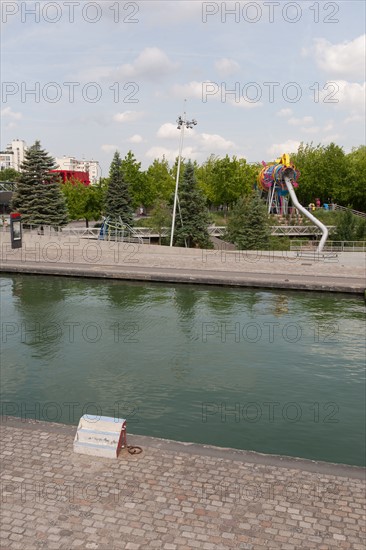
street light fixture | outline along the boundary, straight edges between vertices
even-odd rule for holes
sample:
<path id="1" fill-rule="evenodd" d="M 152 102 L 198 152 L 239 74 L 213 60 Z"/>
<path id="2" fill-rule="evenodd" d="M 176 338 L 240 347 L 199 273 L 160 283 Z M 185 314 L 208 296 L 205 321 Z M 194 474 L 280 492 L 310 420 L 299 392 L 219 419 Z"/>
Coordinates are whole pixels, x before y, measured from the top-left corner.
<path id="1" fill-rule="evenodd" d="M 177 171 L 176 180 L 174 200 L 173 213 L 170 243 L 170 247 L 174 246 L 173 245 L 174 233 L 175 226 L 176 212 L 178 193 L 179 180 L 180 172 L 181 160 L 183 144 L 184 132 L 184 128 L 190 129 L 197 125 L 197 122 L 194 118 L 190 121 L 186 120 L 186 114 L 184 111 L 183 117 L 179 116 L 177 120 L 177 129 L 181 131 L 180 136 L 179 150 Z"/>

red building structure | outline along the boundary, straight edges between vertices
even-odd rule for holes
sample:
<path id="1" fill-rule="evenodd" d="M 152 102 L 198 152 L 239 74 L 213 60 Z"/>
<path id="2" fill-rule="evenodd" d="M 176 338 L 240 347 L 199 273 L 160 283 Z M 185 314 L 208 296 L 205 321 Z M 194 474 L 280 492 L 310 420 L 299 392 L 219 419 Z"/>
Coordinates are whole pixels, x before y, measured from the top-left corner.
<path id="1" fill-rule="evenodd" d="M 57 174 L 61 177 L 63 183 L 67 182 L 68 181 L 73 181 L 77 180 L 84 184 L 85 186 L 89 186 L 90 184 L 89 172 L 76 171 L 68 170 L 52 170 L 49 172 Z"/>

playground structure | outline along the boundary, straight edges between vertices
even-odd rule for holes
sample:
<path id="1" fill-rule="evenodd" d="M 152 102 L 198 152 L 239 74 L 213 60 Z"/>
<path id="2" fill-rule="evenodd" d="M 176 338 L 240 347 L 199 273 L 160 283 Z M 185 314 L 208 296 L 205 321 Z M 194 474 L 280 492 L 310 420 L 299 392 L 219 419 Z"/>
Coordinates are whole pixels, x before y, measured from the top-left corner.
<path id="1" fill-rule="evenodd" d="M 262 191 L 267 194 L 267 201 L 268 213 L 276 214 L 284 216 L 288 215 L 289 203 L 288 199 L 289 191 L 284 181 L 284 170 L 287 168 L 292 168 L 291 178 L 293 187 L 297 187 L 300 174 L 290 162 L 289 155 L 285 154 L 273 163 L 268 163 L 262 162 L 263 168 L 258 177 L 259 186 Z"/>
<path id="2" fill-rule="evenodd" d="M 123 222 L 121 217 L 119 215 L 118 219 L 112 219 L 109 217 L 103 217 L 103 221 L 98 236 L 98 240 L 115 240 L 127 242 L 138 242 L 142 244 L 144 242 L 140 235 L 129 225 Z"/>
<path id="3" fill-rule="evenodd" d="M 267 194 L 267 199 L 268 213 L 274 213 L 282 215 L 287 215 L 288 211 L 288 195 L 289 195 L 295 208 L 305 216 L 322 231 L 322 236 L 316 251 L 318 253 L 322 252 L 326 241 L 328 237 L 328 228 L 304 207 L 298 201 L 294 188 L 298 186 L 298 181 L 300 174 L 290 162 L 290 158 L 288 154 L 284 154 L 273 163 L 269 164 L 263 163 L 263 168 L 258 177 L 259 188 Z"/>

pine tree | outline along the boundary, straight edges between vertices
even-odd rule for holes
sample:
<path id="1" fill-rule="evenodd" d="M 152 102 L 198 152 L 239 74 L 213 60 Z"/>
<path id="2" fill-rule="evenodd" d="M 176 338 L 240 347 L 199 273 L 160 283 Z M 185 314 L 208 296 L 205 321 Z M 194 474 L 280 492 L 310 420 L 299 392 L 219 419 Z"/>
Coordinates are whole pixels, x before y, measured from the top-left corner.
<path id="1" fill-rule="evenodd" d="M 239 199 L 233 209 L 228 223 L 226 239 L 235 244 L 241 250 L 263 250 L 268 249 L 270 241 L 270 234 L 269 221 L 265 205 L 256 192 L 248 197 L 243 197 Z"/>
<path id="2" fill-rule="evenodd" d="M 109 181 L 106 194 L 105 207 L 106 215 L 113 220 L 118 220 L 119 216 L 123 222 L 131 226 L 133 223 L 133 209 L 128 185 L 125 181 L 122 169 L 122 163 L 120 155 L 116 150 L 110 168 L 109 177 Z"/>
<path id="3" fill-rule="evenodd" d="M 54 227 L 66 225 L 68 221 L 66 202 L 61 190 L 61 184 L 57 175 L 49 172 L 56 168 L 55 161 L 46 151 L 42 149 L 39 140 L 25 152 L 25 159 L 21 167 L 21 173 L 13 197 L 11 205 L 12 210 L 20 212 L 24 225 L 48 225 Z"/>
<path id="4" fill-rule="evenodd" d="M 175 225 L 174 243 L 178 246 L 183 246 L 187 245 L 188 248 L 213 248 L 208 233 L 209 217 L 204 196 L 198 187 L 194 172 L 193 164 L 189 161 L 186 166 L 181 187 L 180 185 L 179 196 L 180 214 L 178 207 Z"/>

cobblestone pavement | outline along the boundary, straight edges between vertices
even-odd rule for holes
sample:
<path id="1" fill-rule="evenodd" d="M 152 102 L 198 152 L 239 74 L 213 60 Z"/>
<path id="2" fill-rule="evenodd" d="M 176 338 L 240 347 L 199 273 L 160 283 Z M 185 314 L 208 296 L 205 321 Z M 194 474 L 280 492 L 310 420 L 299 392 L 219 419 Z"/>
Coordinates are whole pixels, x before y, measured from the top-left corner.
<path id="1" fill-rule="evenodd" d="M 143 444 L 144 454 L 132 456 L 124 449 L 117 460 L 88 457 L 73 453 L 74 427 L 30 421 L 4 419 L 1 428 L 1 549 L 38 549 L 141 549 L 188 550 L 194 548 L 206 550 L 232 549 L 251 550 L 280 549 L 284 550 L 313 549 L 324 550 L 337 548 L 365 550 L 365 485 L 362 479 L 364 471 L 360 468 L 330 465 L 308 461 L 252 454 L 241 451 L 169 442 L 145 437 L 130 437 L 129 443 Z"/>

